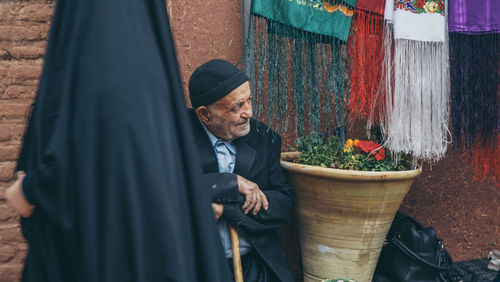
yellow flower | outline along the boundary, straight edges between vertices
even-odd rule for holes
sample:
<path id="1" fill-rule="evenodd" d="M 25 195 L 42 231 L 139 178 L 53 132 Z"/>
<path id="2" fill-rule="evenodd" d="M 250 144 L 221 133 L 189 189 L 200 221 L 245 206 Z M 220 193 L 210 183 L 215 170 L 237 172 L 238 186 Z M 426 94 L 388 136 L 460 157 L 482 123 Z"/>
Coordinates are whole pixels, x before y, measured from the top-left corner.
<path id="1" fill-rule="evenodd" d="M 352 147 L 350 147 L 346 145 L 345 145 L 343 149 L 343 150 L 345 153 L 348 152 L 352 151 Z"/>
<path id="2" fill-rule="evenodd" d="M 425 2 L 424 9 L 426 13 L 433 13 L 437 12 L 437 11 L 439 7 L 437 3 L 435 2 L 427 2 L 426 4 Z"/>
<path id="3" fill-rule="evenodd" d="M 357 145 L 359 142 L 358 138 L 357 140 L 356 138 L 353 142 L 354 147 L 357 147 Z"/>

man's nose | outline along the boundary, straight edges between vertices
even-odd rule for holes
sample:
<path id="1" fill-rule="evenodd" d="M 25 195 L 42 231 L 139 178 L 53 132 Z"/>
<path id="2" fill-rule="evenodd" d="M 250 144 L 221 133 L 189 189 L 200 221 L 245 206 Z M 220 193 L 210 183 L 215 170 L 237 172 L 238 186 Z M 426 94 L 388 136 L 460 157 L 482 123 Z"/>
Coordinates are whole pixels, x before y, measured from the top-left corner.
<path id="1" fill-rule="evenodd" d="M 252 110 L 252 105 L 250 100 L 248 100 L 248 101 L 244 103 L 242 110 L 242 115 L 240 115 L 244 118 L 252 118 L 253 115 Z"/>

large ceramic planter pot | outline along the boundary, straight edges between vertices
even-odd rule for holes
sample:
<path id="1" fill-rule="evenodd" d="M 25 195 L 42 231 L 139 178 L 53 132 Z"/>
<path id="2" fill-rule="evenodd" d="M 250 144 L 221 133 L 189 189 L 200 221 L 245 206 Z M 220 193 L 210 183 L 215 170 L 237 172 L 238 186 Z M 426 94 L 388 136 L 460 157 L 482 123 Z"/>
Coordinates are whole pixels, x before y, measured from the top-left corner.
<path id="1" fill-rule="evenodd" d="M 298 157 L 298 152 L 281 154 L 281 164 L 287 178 L 294 186 L 297 199 L 297 205 L 296 209 L 304 275 L 305 282 L 322 280 L 335 277 L 344 277 L 356 280 L 360 282 L 371 281 L 383 243 L 395 214 L 416 177 L 421 173 L 420 169 L 410 171 L 394 172 L 372 172 L 352 171 L 318 167 L 293 163 L 292 160 Z"/>

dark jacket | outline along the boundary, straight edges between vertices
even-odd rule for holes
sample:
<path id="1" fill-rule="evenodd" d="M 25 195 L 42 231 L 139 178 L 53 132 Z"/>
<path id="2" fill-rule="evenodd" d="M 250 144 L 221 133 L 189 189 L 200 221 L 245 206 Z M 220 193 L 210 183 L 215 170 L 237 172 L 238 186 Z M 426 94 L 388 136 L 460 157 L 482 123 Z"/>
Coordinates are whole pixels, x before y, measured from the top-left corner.
<path id="1" fill-rule="evenodd" d="M 193 110 L 188 108 L 188 113 L 192 126 L 201 167 L 206 176 L 205 180 L 211 189 L 213 202 L 224 204 L 223 217 L 232 225 L 244 231 L 253 246 L 257 252 L 282 281 L 294 281 L 288 266 L 282 248 L 282 242 L 275 230 L 286 222 L 295 203 L 295 197 L 292 186 L 285 179 L 280 164 L 281 140 L 280 136 L 265 125 L 253 119 L 250 121 L 251 131 L 246 135 L 233 141 L 236 148 L 236 161 L 234 173 L 219 173 L 217 158 L 209 138 Z M 262 208 L 256 216 L 251 213 L 245 215 L 241 209 L 245 199 L 238 191 L 236 174 L 256 183 L 266 196 L 270 205 L 267 211 Z"/>

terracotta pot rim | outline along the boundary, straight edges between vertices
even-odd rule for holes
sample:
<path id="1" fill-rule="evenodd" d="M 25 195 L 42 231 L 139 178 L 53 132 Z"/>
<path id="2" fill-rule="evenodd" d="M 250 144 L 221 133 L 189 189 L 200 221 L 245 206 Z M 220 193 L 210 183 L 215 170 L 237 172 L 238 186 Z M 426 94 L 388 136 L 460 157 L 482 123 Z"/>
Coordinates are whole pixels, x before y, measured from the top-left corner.
<path id="1" fill-rule="evenodd" d="M 368 171 L 362 171 L 346 170 L 330 168 L 324 168 L 316 166 L 307 165 L 294 163 L 283 159 L 294 159 L 298 158 L 299 152 L 283 152 L 281 155 L 281 165 L 283 169 L 297 173 L 320 177 L 327 178 L 332 178 L 355 181 L 389 181 L 410 180 L 415 178 L 423 172 L 421 167 L 415 170 L 401 171 L 378 172 Z"/>

